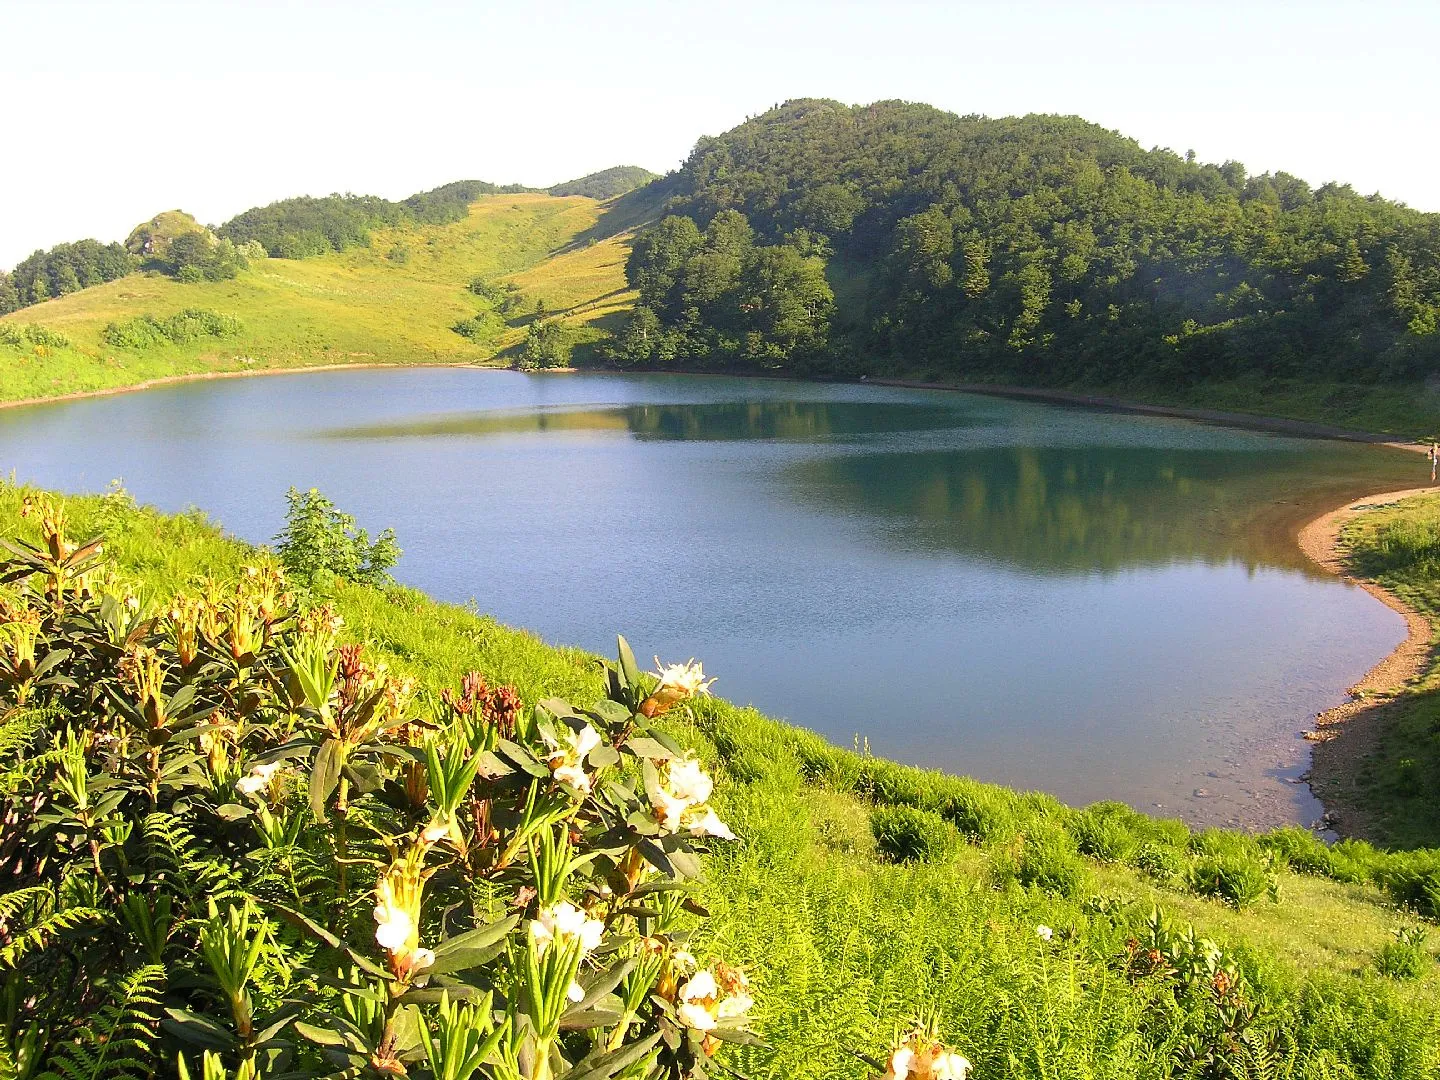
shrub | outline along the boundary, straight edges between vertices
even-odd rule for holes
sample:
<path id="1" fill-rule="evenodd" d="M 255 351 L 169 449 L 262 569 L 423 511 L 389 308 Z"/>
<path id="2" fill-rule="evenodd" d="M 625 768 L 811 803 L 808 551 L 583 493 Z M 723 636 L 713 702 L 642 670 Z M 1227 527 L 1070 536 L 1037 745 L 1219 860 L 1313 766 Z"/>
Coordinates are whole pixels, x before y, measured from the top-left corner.
<path id="1" fill-rule="evenodd" d="M 222 339 L 238 335 L 243 326 L 236 317 L 205 309 L 187 308 L 163 319 L 149 314 L 138 316 L 121 322 L 108 324 L 102 332 L 102 339 L 113 347 L 140 350 L 170 344 L 185 344 L 204 338 Z"/>
<path id="2" fill-rule="evenodd" d="M 698 914 L 688 892 L 705 842 L 730 835 L 708 804 L 710 777 L 650 722 L 693 695 L 699 672 L 659 685 L 639 672 L 622 638 L 619 664 L 606 672 L 607 697 L 583 709 L 555 699 L 531 706 L 472 672 L 455 689 L 430 699 L 340 638 L 341 623 L 328 606 L 297 610 L 277 569 L 261 564 L 155 609 L 104 565 L 99 541 L 76 545 L 65 534 L 63 509 L 46 501 L 29 508 L 41 519 L 41 540 L 0 565 L 0 730 L 0 812 L 7 824 L 3 962 L 12 992 L 5 1030 L 22 1032 L 26 1076 L 414 1076 L 448 1080 L 483 1075 L 610 1077 L 643 1058 L 648 1075 L 704 1078 L 719 1040 L 745 1041 L 746 978 L 721 962 L 697 967 L 684 946 Z"/>
<path id="3" fill-rule="evenodd" d="M 32 345 L 48 348 L 62 348 L 70 345 L 70 340 L 63 334 L 38 324 L 28 324 L 23 327 L 22 333 L 24 341 Z"/>
<path id="4" fill-rule="evenodd" d="M 1086 869 L 1069 834 L 1054 825 L 1039 825 L 1033 827 L 1024 835 L 1018 861 L 1017 876 L 1021 884 L 1066 897 L 1073 897 L 1079 894 L 1087 876 Z"/>
<path id="5" fill-rule="evenodd" d="M 476 343 L 491 342 L 505 330 L 505 321 L 493 312 L 481 312 L 473 317 L 461 320 L 451 326 L 454 332 Z"/>
<path id="6" fill-rule="evenodd" d="M 0 344 L 15 347 L 23 346 L 25 339 L 22 327 L 14 323 L 0 322 Z"/>
<path id="7" fill-rule="evenodd" d="M 1183 850 L 1164 843 L 1148 842 L 1141 845 L 1134 856 L 1133 865 L 1162 884 L 1173 885 L 1179 882 L 1184 878 L 1189 862 Z"/>
<path id="8" fill-rule="evenodd" d="M 1139 848 L 1139 841 L 1131 827 L 1132 820 L 1141 816 L 1121 802 L 1101 802 L 1088 807 L 1076 815 L 1071 828 L 1080 852 L 1104 861 L 1113 862 L 1128 862 Z"/>
<path id="9" fill-rule="evenodd" d="M 1418 979 L 1432 963 L 1430 955 L 1425 949 L 1426 928 L 1418 926 L 1402 927 L 1395 931 L 1395 940 L 1386 942 L 1375 955 L 1375 966 L 1382 975 L 1387 975 L 1393 979 Z"/>
<path id="10" fill-rule="evenodd" d="M 1296 826 L 1288 826 L 1273 831 L 1258 838 L 1259 845 L 1285 865 L 1297 872 L 1319 875 L 1329 875 L 1332 863 L 1330 850 L 1321 839 L 1309 830 Z"/>
<path id="11" fill-rule="evenodd" d="M 934 813 L 906 806 L 878 806 L 871 811 L 871 827 L 878 848 L 886 857 L 896 862 L 942 862 L 955 854 L 960 844 L 960 837 L 952 825 Z"/>
<path id="12" fill-rule="evenodd" d="M 1270 860 L 1250 853 L 1232 851 L 1224 854 L 1201 854 L 1194 862 L 1188 876 L 1191 889 L 1199 895 L 1219 898 L 1237 907 L 1247 906 L 1266 896 L 1274 900 L 1278 899 L 1278 885 Z"/>
<path id="13" fill-rule="evenodd" d="M 278 556 L 287 574 L 307 586 L 323 584 L 330 576 L 366 584 L 393 584 L 389 571 L 402 555 L 393 530 L 386 528 L 372 544 L 366 531 L 358 529 L 354 518 L 339 511 L 332 502 L 314 488 L 302 493 L 293 487 L 287 492 L 286 527 L 276 536 Z"/>

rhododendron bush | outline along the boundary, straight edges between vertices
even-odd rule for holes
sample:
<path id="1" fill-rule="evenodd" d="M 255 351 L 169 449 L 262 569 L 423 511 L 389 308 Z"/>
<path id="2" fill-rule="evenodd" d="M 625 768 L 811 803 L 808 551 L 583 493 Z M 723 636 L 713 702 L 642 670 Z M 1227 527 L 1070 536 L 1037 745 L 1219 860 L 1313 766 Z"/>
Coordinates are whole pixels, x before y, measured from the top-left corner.
<path id="1" fill-rule="evenodd" d="M 13 544 L 0 568 L 0 693 L 5 894 L 0 899 L 5 1061 L 18 1074 L 256 1077 L 347 1075 L 522 1078 L 707 1077 L 724 1043 L 754 1041 L 745 1024 L 753 1004 L 748 977 L 691 938 L 706 914 L 692 894 L 705 848 L 735 838 L 710 803 L 713 785 L 705 769 L 652 723 L 709 687 L 694 662 L 641 673 L 623 638 L 601 702 L 527 701 L 474 673 L 436 697 L 370 659 L 329 607 L 297 603 L 280 571 L 265 562 L 157 605 L 109 571 L 102 543 L 73 543 L 59 504 L 37 500 L 26 509 L 41 526 L 40 545 Z"/>

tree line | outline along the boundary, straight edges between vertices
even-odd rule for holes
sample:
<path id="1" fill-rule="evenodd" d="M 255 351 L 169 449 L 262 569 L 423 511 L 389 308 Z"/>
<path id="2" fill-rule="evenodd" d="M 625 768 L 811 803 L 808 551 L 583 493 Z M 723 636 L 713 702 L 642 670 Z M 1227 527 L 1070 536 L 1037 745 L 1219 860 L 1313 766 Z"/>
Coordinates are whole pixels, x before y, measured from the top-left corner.
<path id="1" fill-rule="evenodd" d="M 831 101 L 791 101 L 716 138 L 701 139 L 681 170 L 664 181 L 671 193 L 664 221 L 634 245 L 626 272 L 641 301 L 610 351 L 620 363 L 663 365 L 732 363 L 847 373 L 893 370 L 953 377 L 1049 384 L 1142 381 L 1175 384 L 1250 374 L 1373 381 L 1411 380 L 1440 364 L 1440 218 L 1334 183 L 1316 189 L 1285 173 L 1250 176 L 1240 163 L 1205 164 L 1167 150 L 1144 150 L 1134 141 L 1074 117 L 983 118 L 897 101 L 853 108 Z M 770 281 L 759 270 L 762 263 L 789 268 Z"/>
<path id="2" fill-rule="evenodd" d="M 410 224 L 444 224 L 463 220 L 470 204 L 485 194 L 511 194 L 531 190 L 519 185 L 500 186 L 480 181 L 457 181 L 395 202 L 372 195 L 334 194 L 324 197 L 297 197 L 250 209 L 228 221 L 216 230 L 219 236 L 240 245 L 251 241 L 261 245 L 271 257 L 299 259 L 368 244 L 373 229 Z"/>

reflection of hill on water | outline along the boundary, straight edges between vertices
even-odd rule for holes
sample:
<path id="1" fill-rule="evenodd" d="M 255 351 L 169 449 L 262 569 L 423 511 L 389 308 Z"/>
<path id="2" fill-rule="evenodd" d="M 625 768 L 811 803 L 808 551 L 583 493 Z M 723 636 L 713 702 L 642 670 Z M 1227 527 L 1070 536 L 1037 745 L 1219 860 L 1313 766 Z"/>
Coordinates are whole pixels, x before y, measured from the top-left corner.
<path id="1" fill-rule="evenodd" d="M 325 432 L 329 438 L 374 438 L 464 436 L 476 437 L 543 432 L 619 432 L 642 438 L 702 441 L 776 439 L 816 439 L 829 437 L 931 430 L 960 426 L 956 411 L 948 407 L 880 402 L 755 401 L 675 404 L 645 404 L 583 409 L 492 411 L 435 417 L 401 423 L 364 425 Z M 972 427 L 977 421 L 967 417 L 963 423 Z"/>
<path id="2" fill-rule="evenodd" d="M 801 499 L 899 521 L 913 528 L 916 544 L 1009 564 L 1034 572 L 1074 573 L 1197 560 L 1215 564 L 1237 560 L 1251 567 L 1272 566 L 1321 574 L 1301 553 L 1276 509 L 1320 513 L 1334 503 L 1336 487 L 1351 482 L 1359 494 L 1396 476 L 1391 457 L 1375 450 L 1317 444 L 1314 449 L 1238 451 L 1120 447 L 981 447 L 955 450 L 827 456 L 798 463 L 791 475 Z"/>

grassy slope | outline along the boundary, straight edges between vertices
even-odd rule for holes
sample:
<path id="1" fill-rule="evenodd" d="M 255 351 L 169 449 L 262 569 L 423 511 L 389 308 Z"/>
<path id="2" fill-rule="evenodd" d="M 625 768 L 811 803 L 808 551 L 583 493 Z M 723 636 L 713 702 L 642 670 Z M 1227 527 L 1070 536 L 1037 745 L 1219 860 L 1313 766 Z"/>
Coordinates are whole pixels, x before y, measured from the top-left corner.
<path id="1" fill-rule="evenodd" d="M 170 375 L 352 363 L 471 363 L 491 361 L 524 338 L 523 316 L 498 340 L 477 346 L 449 329 L 456 321 L 474 314 L 479 305 L 466 286 L 475 277 L 501 281 L 519 273 L 522 286 L 551 307 L 573 309 L 562 318 L 572 340 L 594 339 L 593 324 L 627 301 L 623 273 L 627 234 L 606 236 L 610 206 L 587 198 L 522 194 L 489 196 L 473 205 L 467 220 L 452 225 L 377 231 L 370 246 L 307 260 L 263 259 L 232 281 L 184 284 L 156 274 L 137 274 L 7 315 L 9 322 L 41 324 L 70 338 L 70 348 L 0 347 L 0 401 L 125 386 Z M 239 317 L 244 328 L 238 337 L 141 350 L 116 349 L 100 336 L 108 323 L 144 314 L 165 316 L 188 307 L 206 308 Z M 543 270 L 530 270 L 560 251 Z"/>
<path id="2" fill-rule="evenodd" d="M 1382 727 L 1374 750 L 1365 763 L 1358 778 L 1380 839 L 1404 847 L 1440 844 L 1440 640 L 1438 636 L 1426 669 L 1414 683 L 1381 710 Z M 1425 495 L 1369 510 L 1348 524 L 1341 537 L 1354 572 L 1376 580 L 1431 620 L 1432 628 L 1440 628 L 1440 495 Z"/>
<path id="3" fill-rule="evenodd" d="M 751 1077 L 866 1077 L 873 1072 L 836 1048 L 878 1052 L 897 1025 L 923 1008 L 937 1009 L 947 1034 L 979 1066 L 978 1077 L 1147 1077 L 1168 1075 L 1168 1051 L 1154 1032 L 1166 1026 L 1153 983 L 1131 984 L 1115 970 L 1130 923 L 1156 901 L 1241 955 L 1252 979 L 1287 1010 L 1287 1029 L 1305 1045 L 1313 1076 L 1431 1077 L 1440 1065 L 1440 976 L 1434 963 L 1419 981 L 1399 982 L 1375 974 L 1372 959 L 1393 928 L 1411 921 L 1372 887 L 1283 872 L 1279 899 L 1239 910 L 1166 886 L 1126 866 L 1084 859 L 1081 884 L 1061 894 L 1019 887 L 1002 872 L 1024 839 L 955 845 L 929 862 L 895 864 L 879 857 L 869 821 L 873 804 L 945 784 L 937 775 L 833 750 L 814 736 L 721 701 L 707 701 L 679 731 L 717 769 L 723 811 L 744 841 L 712 858 L 707 891 L 715 938 L 757 975 L 761 1028 L 773 1049 L 739 1051 L 729 1062 Z M 438 604 L 411 590 L 339 585 L 334 596 L 351 634 L 432 687 L 453 683 L 470 668 L 514 685 L 529 702 L 552 693 L 587 701 L 601 695 L 596 665 L 581 651 L 555 648 L 463 608 Z M 201 574 L 228 574 L 253 553 L 195 516 L 175 518 L 112 507 L 93 497 L 69 500 L 78 531 L 104 531 L 121 565 L 161 596 Z M 1058 803 L 976 784 L 973 793 L 996 804 L 1059 813 Z M 17 516 L 23 489 L 0 484 L 0 536 L 31 531 Z M 1089 912 L 1085 902 L 1098 894 L 1114 898 L 1127 908 L 1118 921 Z M 869 769 L 874 782 L 867 794 L 833 780 L 843 772 Z M 1363 1066 L 1354 1073 L 1324 1067 L 1332 1052 Z M 1035 935 L 1041 922 L 1060 932 L 1048 948 Z"/>

